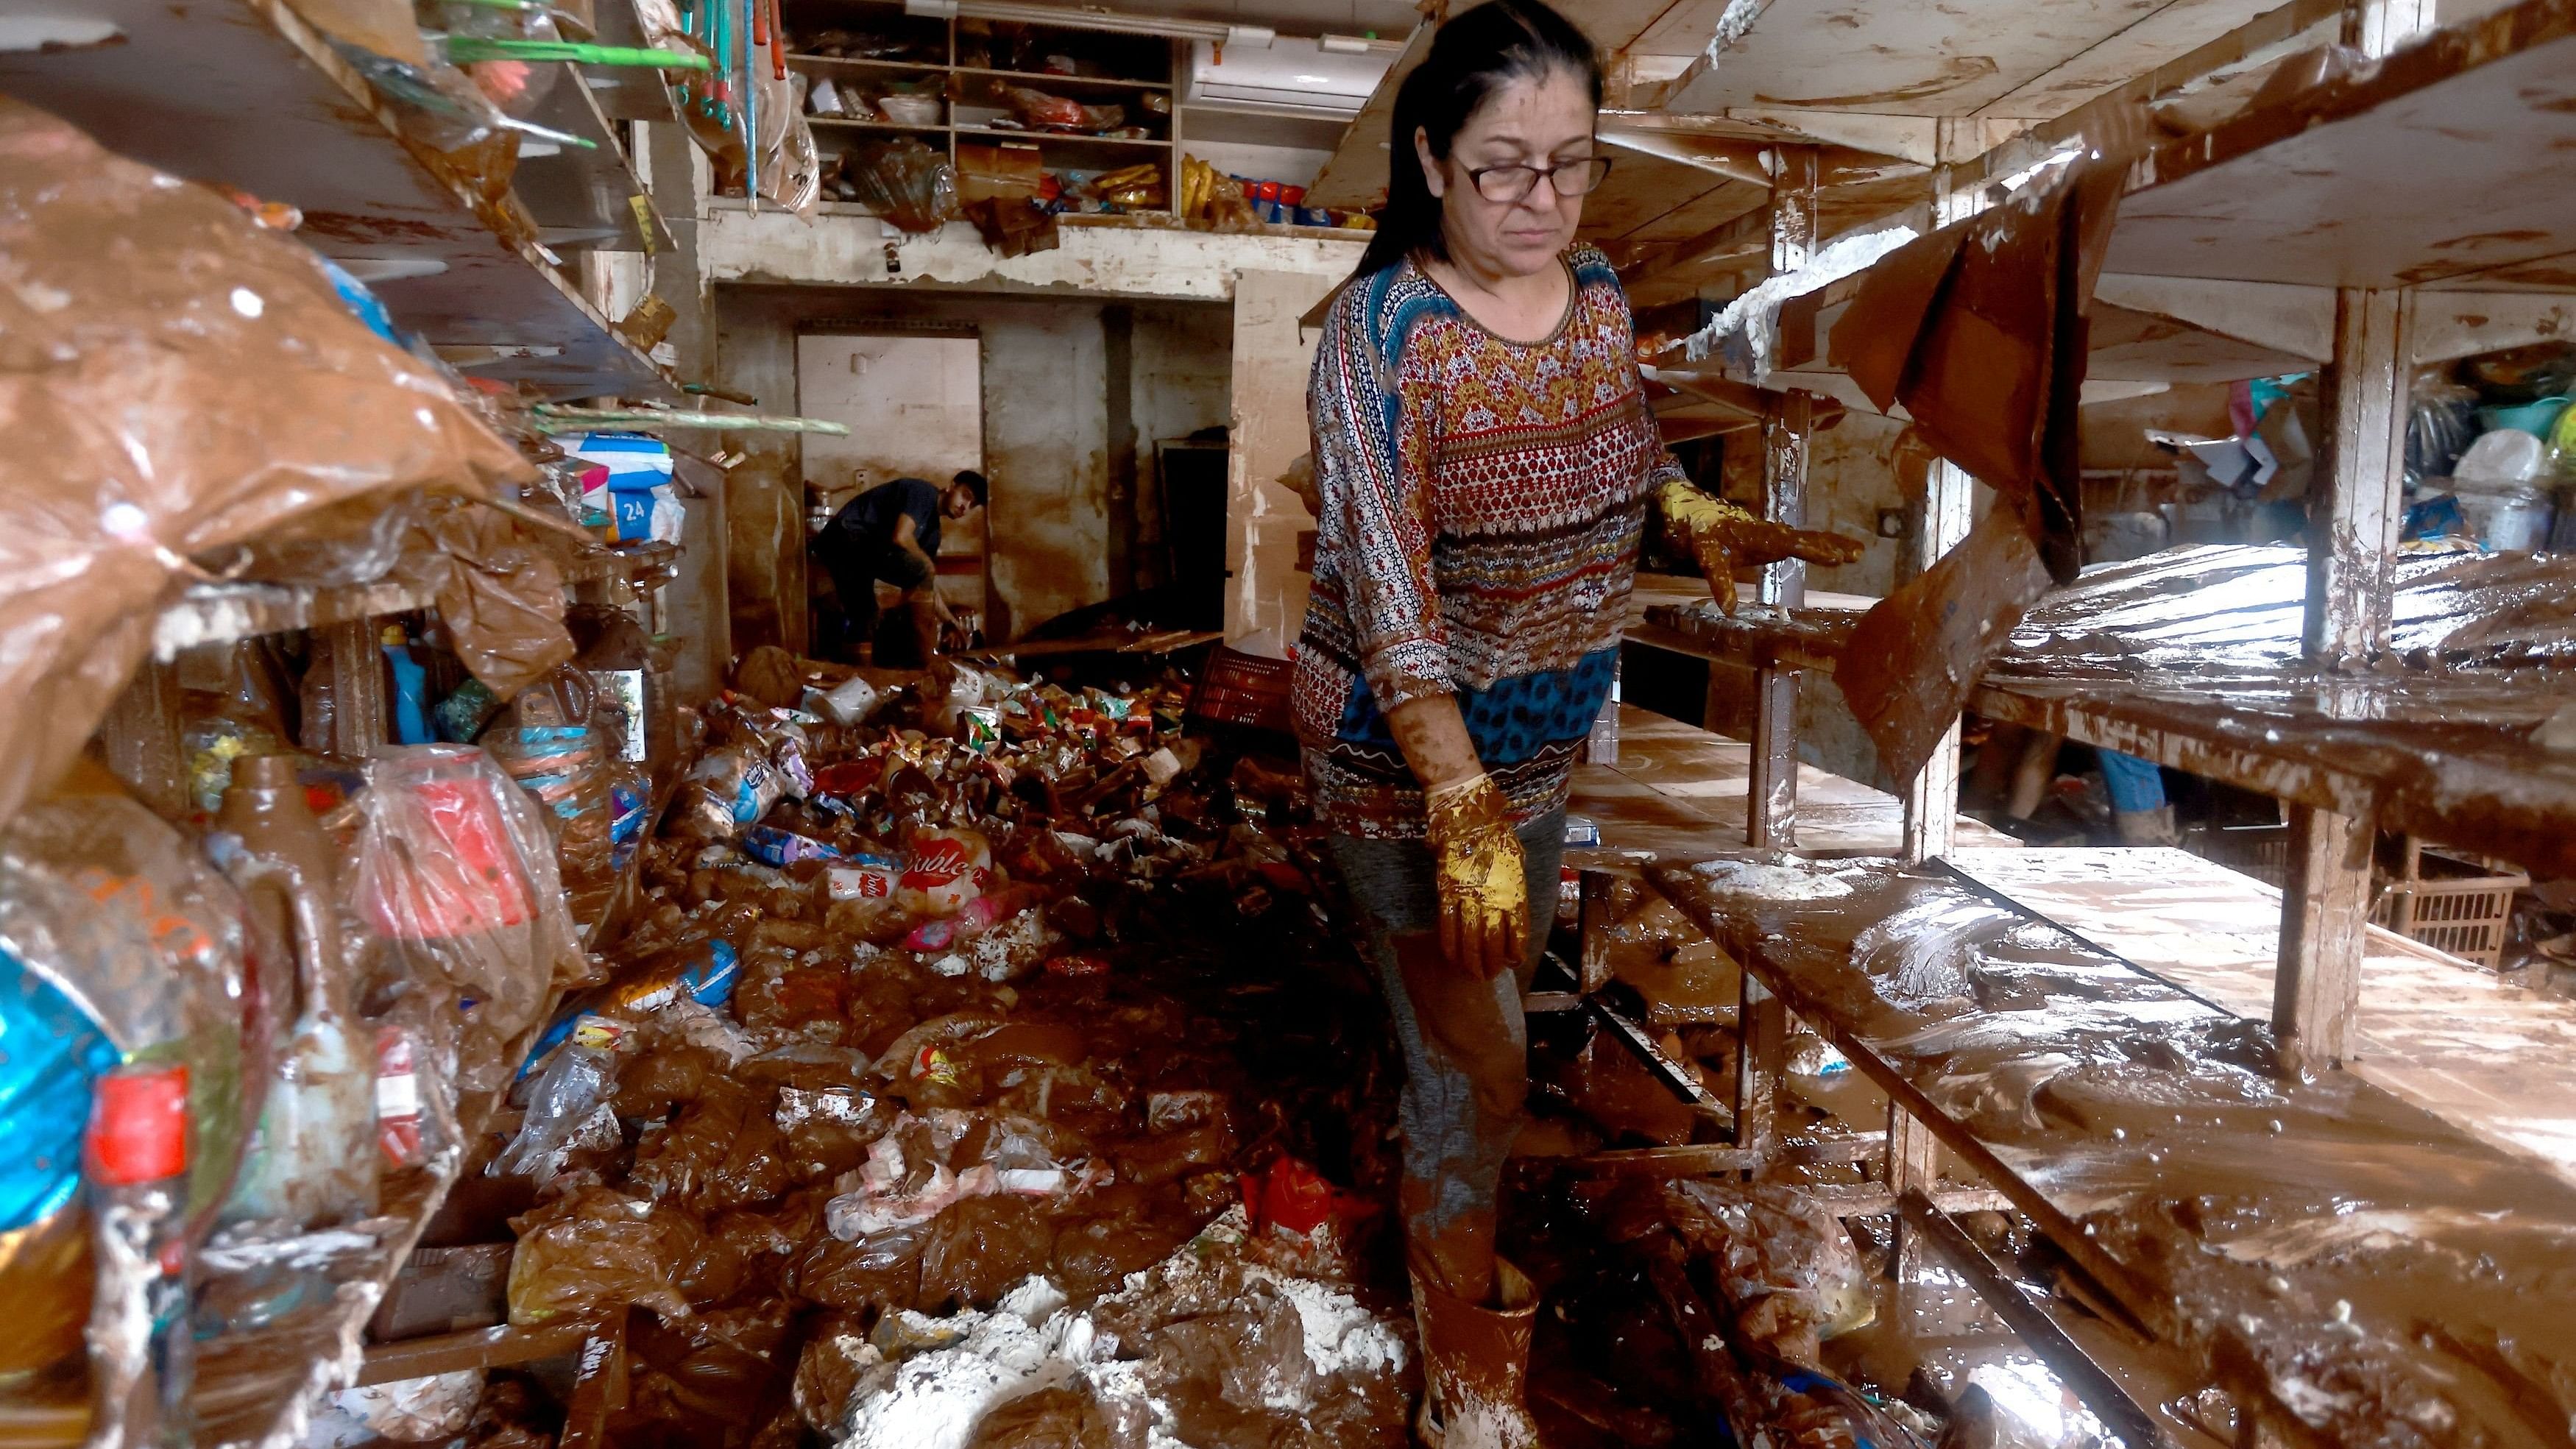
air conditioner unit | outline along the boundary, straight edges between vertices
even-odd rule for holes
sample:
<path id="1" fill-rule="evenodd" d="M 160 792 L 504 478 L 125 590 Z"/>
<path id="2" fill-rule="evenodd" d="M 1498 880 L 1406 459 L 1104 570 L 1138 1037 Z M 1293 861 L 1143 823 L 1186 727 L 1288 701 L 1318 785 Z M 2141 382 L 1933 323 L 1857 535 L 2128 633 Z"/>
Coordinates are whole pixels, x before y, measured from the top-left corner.
<path id="1" fill-rule="evenodd" d="M 1349 51 L 1317 39 L 1282 36 L 1266 47 L 1221 47 L 1209 41 L 1193 41 L 1187 102 L 1298 111 L 1346 119 L 1360 110 L 1395 58 L 1394 48 L 1374 46 Z"/>

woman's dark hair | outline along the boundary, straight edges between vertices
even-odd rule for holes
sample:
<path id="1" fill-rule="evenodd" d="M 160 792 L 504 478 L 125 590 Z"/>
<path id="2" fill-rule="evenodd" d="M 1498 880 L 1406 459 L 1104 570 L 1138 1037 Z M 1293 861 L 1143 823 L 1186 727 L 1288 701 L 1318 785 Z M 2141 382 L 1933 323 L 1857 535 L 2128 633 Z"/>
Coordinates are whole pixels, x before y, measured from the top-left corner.
<path id="1" fill-rule="evenodd" d="M 1393 110 L 1388 148 L 1388 200 L 1355 276 L 1373 275 L 1418 251 L 1445 257 L 1441 200 L 1430 192 L 1413 138 L 1417 129 L 1426 135 L 1433 156 L 1446 160 L 1457 132 L 1504 84 L 1516 79 L 1540 79 L 1559 68 L 1581 77 L 1597 110 L 1604 90 L 1598 51 L 1574 24 L 1541 0 L 1490 0 L 1457 14 L 1438 29 L 1423 63 L 1401 83 Z"/>

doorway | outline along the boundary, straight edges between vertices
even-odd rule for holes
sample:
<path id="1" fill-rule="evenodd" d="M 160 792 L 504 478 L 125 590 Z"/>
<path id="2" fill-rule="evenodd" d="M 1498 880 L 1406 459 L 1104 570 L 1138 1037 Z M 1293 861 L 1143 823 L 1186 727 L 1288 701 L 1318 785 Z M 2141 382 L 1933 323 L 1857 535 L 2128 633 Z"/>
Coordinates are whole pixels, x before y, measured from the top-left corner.
<path id="1" fill-rule="evenodd" d="M 917 477 L 942 485 L 960 470 L 984 471 L 981 343 L 973 332 L 832 332 L 801 333 L 797 342 L 798 414 L 848 425 L 850 436 L 803 435 L 801 442 L 810 539 L 835 512 L 867 487 L 899 477 Z M 938 562 L 938 591 L 954 611 L 970 611 L 989 633 L 996 623 L 989 614 L 988 507 L 943 527 Z M 880 602 L 891 606 L 897 591 L 880 583 Z M 818 616 L 813 638 L 822 639 L 825 620 Z M 809 570 L 819 589 L 822 571 Z"/>

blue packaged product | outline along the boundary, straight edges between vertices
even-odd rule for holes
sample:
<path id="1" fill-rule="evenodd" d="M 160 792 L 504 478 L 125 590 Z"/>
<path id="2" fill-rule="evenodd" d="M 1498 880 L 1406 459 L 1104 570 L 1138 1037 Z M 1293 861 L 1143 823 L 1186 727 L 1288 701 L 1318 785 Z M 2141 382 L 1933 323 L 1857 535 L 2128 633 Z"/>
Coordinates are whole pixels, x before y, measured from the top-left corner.
<path id="1" fill-rule="evenodd" d="M 17 956 L 0 950 L 0 1232 L 12 1231 L 47 1218 L 70 1203 L 80 1185 L 81 1144 L 96 1081 L 119 1063 L 122 1054 L 68 993 L 28 968 Z"/>
<path id="2" fill-rule="evenodd" d="M 540 1035 L 517 1074 L 524 1078 L 568 1038 L 584 1016 L 608 1016 L 635 1020 L 684 997 L 710 1008 L 722 1008 L 729 1000 L 739 972 L 739 955 L 729 942 L 715 938 L 694 949 L 675 952 L 656 965 L 568 1000 Z"/>
<path id="3" fill-rule="evenodd" d="M 756 826 L 744 832 L 739 844 L 746 853 L 772 866 L 785 867 L 800 860 L 813 859 L 838 860 L 841 853 L 825 842 L 772 826 Z"/>

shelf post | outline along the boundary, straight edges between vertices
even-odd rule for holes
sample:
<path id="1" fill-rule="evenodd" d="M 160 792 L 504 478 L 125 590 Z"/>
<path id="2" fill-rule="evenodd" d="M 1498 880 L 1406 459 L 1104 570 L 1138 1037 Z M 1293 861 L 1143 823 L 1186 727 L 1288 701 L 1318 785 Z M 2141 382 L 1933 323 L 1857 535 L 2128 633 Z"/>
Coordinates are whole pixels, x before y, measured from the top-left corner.
<path id="1" fill-rule="evenodd" d="M 384 675 L 385 667 L 375 620 L 363 617 L 314 630 L 315 642 L 331 666 L 334 685 L 334 710 L 329 740 L 324 742 L 330 753 L 363 759 L 381 751 L 391 738 Z"/>
<path id="2" fill-rule="evenodd" d="M 1920 770 L 1905 783 L 1902 854 L 1906 863 L 1917 864 L 1949 855 L 1955 842 L 1961 757 L 1961 724 L 1954 717 Z M 1945 460 L 1936 460 L 1928 470 L 1914 545 L 1916 570 L 1927 570 L 1966 537 L 1971 525 L 1973 480 L 1960 467 Z"/>
<path id="3" fill-rule="evenodd" d="M 1757 848 L 1789 848 L 1795 846 L 1798 680 L 1796 671 L 1767 667 L 1757 670 L 1754 727 L 1747 805 L 1747 844 Z M 1764 421 L 1764 517 L 1772 521 L 1803 528 L 1808 453 L 1813 421 L 1813 395 L 1795 390 L 1769 395 Z M 1771 269 L 1776 274 L 1801 270 L 1813 259 L 1819 162 L 1814 146 L 1792 146 L 1776 151 L 1772 208 Z M 1756 593 L 1759 603 L 1775 609 L 1796 608 L 1804 603 L 1804 563 L 1790 558 L 1766 567 Z"/>
<path id="4" fill-rule="evenodd" d="M 1910 1191 L 1919 1191 L 1929 1200 L 1939 1193 L 1940 1143 L 1933 1133 L 1898 1101 L 1889 1101 L 1883 1172 L 1890 1195 L 1901 1199 Z M 1900 1215 L 1896 1222 L 1892 1276 L 1900 1284 L 1919 1280 L 1925 1256 L 1918 1232 Z"/>
<path id="5" fill-rule="evenodd" d="M 1903 784 L 1904 810 L 1901 856 L 1907 864 L 1918 864 L 1950 854 L 1955 842 L 1960 764 L 1960 721 L 1953 719 L 1920 770 Z M 1973 480 L 1957 465 L 1935 457 L 1928 470 L 1913 533 L 1913 565 L 1918 576 L 1965 539 L 1973 521 Z M 1933 206 L 1935 223 L 1943 226 L 1967 218 L 1981 209 L 1977 189 L 1955 189 L 1947 164 L 1935 168 Z M 1950 123 L 1944 121 L 1937 136 L 1940 162 L 1950 162 L 1954 153 L 1975 149 Z M 1891 1130 L 1891 1154 L 1897 1139 Z"/>
<path id="6" fill-rule="evenodd" d="M 2311 499 L 2309 571 L 2303 642 L 2310 657 L 2329 667 L 2376 651 L 2389 627 L 2402 499 L 2410 293 L 2345 288 L 2338 293 L 2334 359 L 2326 377 L 2323 496 Z M 2286 1071 L 2303 1072 L 2339 1061 L 2350 1053 L 2371 894 L 2374 820 L 2293 804 L 2272 1020 Z"/>

